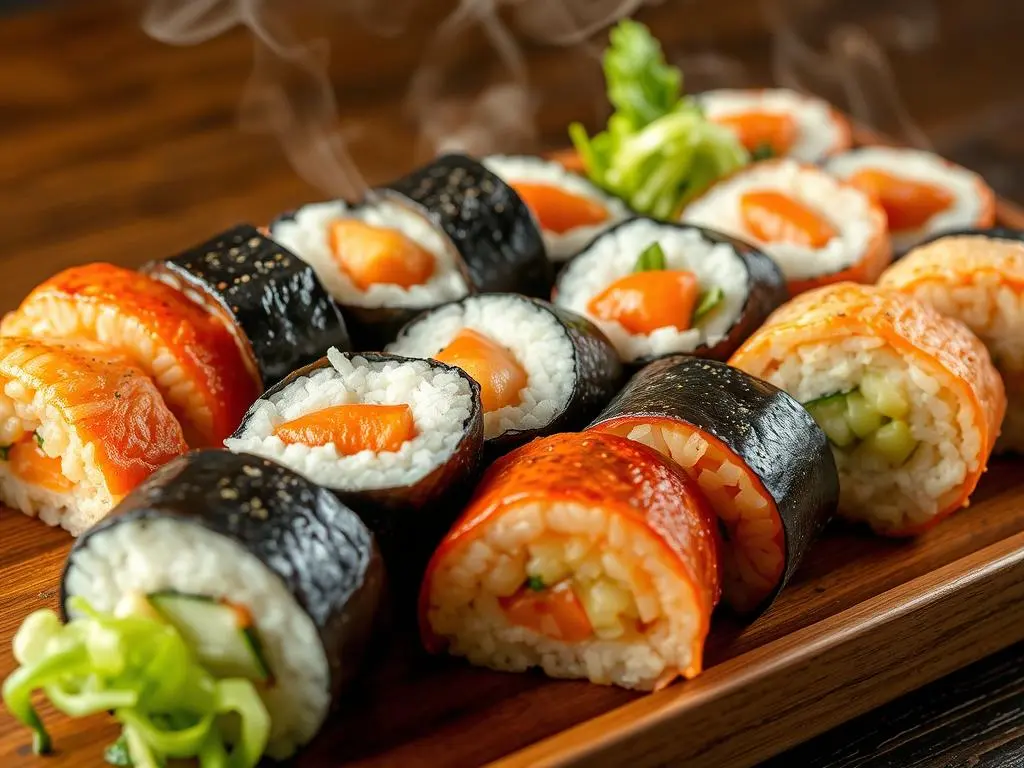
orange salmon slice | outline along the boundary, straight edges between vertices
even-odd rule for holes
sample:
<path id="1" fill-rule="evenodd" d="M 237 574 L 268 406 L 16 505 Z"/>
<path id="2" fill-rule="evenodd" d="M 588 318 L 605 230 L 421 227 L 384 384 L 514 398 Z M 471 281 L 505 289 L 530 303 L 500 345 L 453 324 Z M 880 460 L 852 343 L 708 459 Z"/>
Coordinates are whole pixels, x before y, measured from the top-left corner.
<path id="1" fill-rule="evenodd" d="M 824 217 L 812 209 L 784 194 L 773 191 L 756 191 L 743 194 L 740 200 L 740 212 L 745 227 L 760 241 L 770 243 L 791 243 L 817 249 L 825 245 L 838 234 L 834 226 Z"/>
<path id="2" fill-rule="evenodd" d="M 369 225 L 357 220 L 343 219 L 335 221 L 330 225 L 328 237 L 330 247 L 338 264 L 360 290 L 364 291 L 376 284 L 389 284 L 407 288 L 427 282 L 435 270 L 435 257 L 410 238 L 395 229 Z"/>
<path id="3" fill-rule="evenodd" d="M 69 492 L 74 485 L 63 475 L 60 458 L 48 457 L 36 443 L 34 436 L 30 435 L 27 439 L 21 440 L 10 447 L 7 457 L 12 473 L 25 483 L 60 493 Z"/>
<path id="4" fill-rule="evenodd" d="M 528 381 L 527 373 L 509 350 L 482 334 L 470 328 L 463 328 L 451 342 L 433 358 L 437 361 L 461 368 L 480 385 L 482 405 L 486 413 L 517 404 L 520 400 L 520 394 Z"/>
<path id="5" fill-rule="evenodd" d="M 376 452 L 391 452 L 399 450 L 403 444 L 416 436 L 415 424 L 410 407 L 405 404 L 392 405 L 374 404 L 347 404 L 327 408 L 305 415 L 279 425 L 274 433 L 286 444 L 298 443 L 311 446 L 334 445 L 339 454 L 352 455 L 365 450 Z"/>
<path id="6" fill-rule="evenodd" d="M 765 146 L 770 147 L 775 155 L 784 156 L 788 153 L 798 137 L 798 126 L 796 120 L 788 114 L 769 112 L 754 111 L 745 113 L 722 116 L 714 119 L 715 122 L 732 130 L 747 150 L 753 152 Z"/>
<path id="7" fill-rule="evenodd" d="M 876 200 L 886 212 L 890 231 L 905 231 L 919 228 L 934 216 L 951 207 L 956 200 L 948 190 L 936 185 L 899 177 L 879 169 L 864 169 L 850 177 L 849 182 Z"/>
<path id="8" fill-rule="evenodd" d="M 521 182 L 512 184 L 513 188 L 534 215 L 543 230 L 559 234 L 581 227 L 597 225 L 607 221 L 609 214 L 604 205 L 583 196 L 571 193 L 556 186 L 538 183 Z"/>
<path id="9" fill-rule="evenodd" d="M 546 636 L 569 643 L 581 642 L 593 636 L 593 630 L 584 608 L 568 582 L 563 582 L 549 589 L 539 591 L 523 588 L 509 598 L 500 598 L 499 602 L 509 622 Z"/>
<path id="10" fill-rule="evenodd" d="M 604 320 L 617 322 L 632 334 L 647 334 L 663 327 L 674 327 L 681 331 L 689 329 L 699 292 L 698 280 L 691 272 L 679 270 L 657 270 L 634 273 L 617 280 L 588 302 L 588 311 L 594 316 Z"/>

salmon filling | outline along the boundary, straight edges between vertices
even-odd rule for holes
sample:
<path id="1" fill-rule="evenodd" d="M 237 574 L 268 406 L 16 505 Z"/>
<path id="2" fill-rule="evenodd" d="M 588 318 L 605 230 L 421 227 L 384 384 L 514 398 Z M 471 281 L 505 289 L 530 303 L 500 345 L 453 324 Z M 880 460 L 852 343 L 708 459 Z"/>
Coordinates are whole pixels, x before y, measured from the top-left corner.
<path id="1" fill-rule="evenodd" d="M 594 226 L 606 222 L 609 218 L 609 213 L 605 206 L 600 203 L 549 184 L 522 182 L 512 184 L 513 188 L 534 215 L 543 230 L 561 234 L 577 228 Z"/>
<path id="2" fill-rule="evenodd" d="M 798 122 L 791 116 L 785 113 L 756 111 L 715 117 L 713 121 L 732 130 L 747 150 L 753 153 L 761 152 L 768 148 L 773 155 L 780 156 L 787 155 L 798 137 Z"/>
<path id="3" fill-rule="evenodd" d="M 405 288 L 426 283 L 434 273 L 437 261 L 432 254 L 397 229 L 373 226 L 354 219 L 338 219 L 330 224 L 328 239 L 330 248 L 338 264 L 356 287 L 363 291 L 376 284 L 389 284 Z"/>
<path id="4" fill-rule="evenodd" d="M 660 328 L 671 327 L 683 331 L 692 327 L 694 310 L 698 301 L 699 288 L 696 276 L 691 272 L 680 270 L 656 270 L 636 272 L 618 279 L 588 302 L 588 312 L 599 319 L 620 323 L 629 333 L 637 335 L 648 334 Z"/>
<path id="5" fill-rule="evenodd" d="M 47 456 L 42 450 L 42 441 L 36 432 L 23 438 L 6 449 L 6 457 L 11 471 L 20 481 L 57 493 L 68 493 L 75 487 L 65 476 L 62 471 L 60 458 Z"/>
<path id="6" fill-rule="evenodd" d="M 890 231 L 898 232 L 917 229 L 923 226 L 934 216 L 950 208 L 955 202 L 955 198 L 948 190 L 936 185 L 899 177 L 878 169 L 866 169 L 853 174 L 847 181 L 874 198 L 886 212 Z"/>
<path id="7" fill-rule="evenodd" d="M 838 231 L 829 220 L 809 207 L 786 195 L 775 191 L 755 191 L 743 194 L 740 199 L 740 213 L 744 225 L 755 238 L 766 243 L 789 243 L 817 249 L 821 248 L 838 235 Z"/>
<path id="8" fill-rule="evenodd" d="M 334 445 L 340 455 L 353 455 L 365 450 L 376 453 L 397 451 L 407 442 L 416 437 L 417 433 L 411 409 L 408 405 L 354 404 L 345 404 L 318 410 L 279 425 L 274 432 L 284 443 L 312 446 Z"/>
<path id="9" fill-rule="evenodd" d="M 439 362 L 461 368 L 480 385 L 481 401 L 485 412 L 490 412 L 518 404 L 521 400 L 521 392 L 528 384 L 528 376 L 511 351 L 471 328 L 463 328 L 449 344 L 433 358 Z"/>
<path id="10" fill-rule="evenodd" d="M 688 424 L 667 419 L 623 418 L 601 425 L 597 430 L 626 437 L 654 448 L 677 464 L 699 485 L 718 517 L 725 544 L 723 554 L 723 591 L 726 600 L 739 611 L 750 611 L 771 595 L 785 572 L 785 536 L 774 500 L 744 462 L 720 441 Z"/>

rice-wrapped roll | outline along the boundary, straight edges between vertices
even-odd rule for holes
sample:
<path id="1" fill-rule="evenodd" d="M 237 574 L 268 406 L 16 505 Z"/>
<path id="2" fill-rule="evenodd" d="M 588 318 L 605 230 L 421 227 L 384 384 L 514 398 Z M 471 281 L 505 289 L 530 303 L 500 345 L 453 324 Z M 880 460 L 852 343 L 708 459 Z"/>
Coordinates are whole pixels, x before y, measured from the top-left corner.
<path id="1" fill-rule="evenodd" d="M 967 503 L 990 456 L 1007 405 L 1003 385 L 983 343 L 959 321 L 942 316 L 931 307 L 897 291 L 844 282 L 812 291 L 784 305 L 738 350 L 729 363 L 786 390 L 807 408 L 830 439 L 840 478 L 840 513 L 850 519 L 867 522 L 877 532 L 889 535 L 912 535 L 925 530 Z"/>
<path id="2" fill-rule="evenodd" d="M 623 362 L 634 365 L 676 353 L 725 360 L 787 297 L 784 278 L 771 259 L 746 244 L 710 230 L 638 217 L 619 224 L 601 235 L 567 265 L 558 277 L 553 302 L 594 322 L 615 345 Z"/>
<path id="3" fill-rule="evenodd" d="M 356 356 L 331 349 L 323 360 L 293 372 L 253 405 L 237 432 L 224 443 L 231 451 L 251 453 L 273 459 L 336 493 L 362 516 L 379 537 L 387 558 L 393 545 L 400 550 L 407 542 L 419 548 L 431 548 L 454 518 L 452 496 L 457 498 L 474 478 L 482 450 L 483 427 L 478 384 L 461 370 L 438 362 L 371 353 Z"/>
<path id="4" fill-rule="evenodd" d="M 885 212 L 872 197 L 852 185 L 840 181 L 820 168 L 787 159 L 753 164 L 717 183 L 683 210 L 682 221 L 711 228 L 751 242 L 761 249 L 779 265 L 787 280 L 790 296 L 821 285 L 845 281 L 873 283 L 892 259 L 892 250 L 886 226 Z"/>
<path id="5" fill-rule="evenodd" d="M 271 224 L 272 236 L 309 263 L 347 314 L 358 349 L 382 349 L 406 322 L 425 309 L 475 293 L 511 291 L 533 296 L 546 296 L 551 286 L 551 268 L 545 255 L 543 239 L 527 207 L 509 185 L 476 161 L 461 155 L 444 155 L 408 175 L 377 189 L 357 206 L 335 201 L 304 206 Z"/>
<path id="6" fill-rule="evenodd" d="M 568 434 L 539 439 L 498 460 L 483 478 L 470 505 L 437 549 L 427 569 L 421 592 L 421 626 L 428 651 L 448 651 L 473 663 L 511 672 L 537 666 L 551 677 L 574 678 L 644 690 L 659 689 L 681 675 L 688 678 L 699 674 L 711 613 L 720 596 L 718 536 L 714 518 L 696 484 L 654 450 L 624 438 L 596 433 Z"/>
<path id="7" fill-rule="evenodd" d="M 906 293 L 932 306 L 942 314 L 962 321 L 984 342 L 1006 388 L 1007 410 L 995 451 L 1024 451 L 1024 295 L 1024 241 L 976 234 L 945 237 L 914 249 L 904 258 L 889 268 L 880 278 L 879 285 Z"/>
<path id="8" fill-rule="evenodd" d="M 344 319 L 310 267 L 290 252 L 249 225 L 240 225 L 173 257 L 143 266 L 145 273 L 182 291 L 199 304 L 228 319 L 236 330 L 238 342 L 252 360 L 265 388 L 271 386 L 293 370 L 322 356 L 328 347 L 349 348 L 349 340 Z"/>
<path id="9" fill-rule="evenodd" d="M 622 371 L 616 350 L 600 330 L 586 319 L 542 301 L 515 294 L 485 294 L 442 306 L 424 313 L 404 328 L 386 352 L 407 357 L 430 358 L 463 369 L 479 383 L 484 414 L 484 433 L 492 448 L 507 450 L 536 436 L 582 428 L 611 399 L 621 383 Z"/>
<path id="10" fill-rule="evenodd" d="M 877 200 L 887 214 L 887 223 L 894 249 L 899 254 L 938 233 L 968 227 L 991 227 L 995 220 L 995 194 L 980 175 L 927 151 L 907 148 L 873 146 L 855 149 L 830 159 L 825 167 L 829 172 L 859 188 Z"/>
<path id="11" fill-rule="evenodd" d="M 595 237 L 617 222 L 630 216 L 631 212 L 622 200 L 605 192 L 582 175 L 568 171 L 559 162 L 532 156 L 513 156 L 495 155 L 483 159 L 483 165 L 510 185 L 529 208 L 541 230 L 548 258 L 554 262 L 563 262 L 577 253 Z"/>
<path id="12" fill-rule="evenodd" d="M 126 360 L 88 343 L 71 344 L 5 337 L 0 339 L 0 500 L 7 505 L 77 535 L 104 517 L 116 503 L 159 466 L 188 450 L 180 426 L 146 373 Z"/>
<path id="13" fill-rule="evenodd" d="M 787 89 L 719 89 L 698 94 L 697 98 L 708 119 L 732 130 L 755 159 L 765 159 L 773 157 L 788 157 L 805 163 L 817 163 L 829 156 L 848 149 L 851 144 L 851 131 L 848 121 L 826 101 Z"/>
<path id="14" fill-rule="evenodd" d="M 66 269 L 36 287 L 15 312 L 8 314 L 0 325 L 0 335 L 97 342 L 130 358 L 154 381 L 183 427 L 187 441 L 194 447 L 219 445 L 239 424 L 249 405 L 263 389 L 251 355 L 237 343 L 237 333 L 229 319 L 214 315 L 173 288 L 138 272 L 105 263 L 95 263 Z"/>
<path id="15" fill-rule="evenodd" d="M 360 519 L 333 495 L 273 461 L 218 450 L 189 453 L 166 466 L 125 499 L 108 519 L 79 539 L 68 557 L 61 584 L 61 599 L 67 615 L 71 597 L 83 598 L 99 613 L 158 615 L 177 627 L 205 668 L 218 677 L 240 677 L 252 681 L 271 716 L 269 755 L 283 759 L 315 736 L 346 682 L 358 671 L 379 611 L 385 571 L 372 536 Z"/>
<path id="16" fill-rule="evenodd" d="M 722 564 L 724 600 L 744 615 L 765 610 L 793 575 L 819 532 L 837 509 L 840 482 L 826 435 L 802 406 L 785 392 L 724 363 L 680 357 L 655 362 L 638 372 L 589 429 L 624 436 L 650 446 L 675 462 L 699 485 L 717 515 L 723 534 Z"/>

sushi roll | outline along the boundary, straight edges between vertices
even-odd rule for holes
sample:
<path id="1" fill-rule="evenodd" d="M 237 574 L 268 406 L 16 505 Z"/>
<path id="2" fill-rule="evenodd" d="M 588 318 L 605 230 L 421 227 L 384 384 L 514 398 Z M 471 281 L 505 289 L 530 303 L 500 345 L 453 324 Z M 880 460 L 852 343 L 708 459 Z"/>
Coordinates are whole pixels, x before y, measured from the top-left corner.
<path id="1" fill-rule="evenodd" d="M 400 328 L 422 310 L 475 293 L 511 291 L 533 296 L 546 296 L 551 286 L 550 267 L 545 254 L 543 239 L 527 207 L 510 186 L 476 161 L 461 155 L 447 155 L 373 192 L 359 206 L 337 201 L 307 205 L 271 224 L 272 236 L 308 262 L 346 313 L 358 348 L 379 350 L 392 341 Z"/>
<path id="2" fill-rule="evenodd" d="M 331 494 L 275 462 L 220 450 L 193 452 L 165 466 L 120 503 L 113 515 L 78 540 L 68 556 L 61 583 L 61 601 L 68 619 L 75 620 L 74 600 L 84 600 L 99 614 L 156 616 L 173 625 L 189 644 L 203 667 L 217 678 L 241 678 L 252 682 L 270 715 L 269 755 L 281 759 L 313 739 L 346 682 L 357 672 L 378 617 L 384 583 L 383 564 L 372 535 L 356 515 Z"/>
<path id="3" fill-rule="evenodd" d="M 829 438 L 840 477 L 840 513 L 849 519 L 866 522 L 878 533 L 902 537 L 922 532 L 967 503 L 989 459 L 1007 405 L 1003 385 L 982 342 L 959 321 L 944 317 L 925 303 L 893 290 L 844 282 L 806 293 L 780 308 L 735 354 L 729 363 L 786 391 L 806 407 Z"/>
<path id="4" fill-rule="evenodd" d="M 719 182 L 685 209 L 681 217 L 684 222 L 711 228 L 748 241 L 761 248 L 779 265 L 787 281 L 791 296 L 820 285 L 845 281 L 873 283 L 892 259 L 892 250 L 886 226 L 885 212 L 872 197 L 856 187 L 838 180 L 821 169 L 786 159 L 753 164 Z"/>
<path id="5" fill-rule="evenodd" d="M 874 197 L 885 211 L 890 235 L 895 251 L 899 254 L 938 233 L 963 228 L 989 228 L 995 223 L 995 194 L 980 175 L 929 152 L 915 149 L 874 146 L 859 148 L 830 159 L 826 165 L 828 171 Z"/>
<path id="6" fill-rule="evenodd" d="M 651 448 L 617 436 L 595 433 L 568 433 L 537 440 L 500 459 L 483 478 L 470 505 L 434 553 L 423 580 L 420 609 L 422 631 L 427 649 L 465 657 L 474 664 L 517 673 L 538 666 L 550 677 L 573 678 L 643 690 L 661 688 L 680 676 L 690 678 L 701 672 L 703 648 L 712 612 L 720 597 L 719 542 L 713 515 L 695 483 Z"/>
<path id="7" fill-rule="evenodd" d="M 878 285 L 905 293 L 933 307 L 945 316 L 955 318 L 967 325 L 985 344 L 1006 388 L 1007 410 L 995 451 L 1024 451 L 1024 241 L 1006 238 L 1007 231 L 1002 238 L 983 234 L 947 236 L 915 249 L 883 273 Z"/>
<path id="8" fill-rule="evenodd" d="M 181 421 L 188 443 L 195 447 L 219 445 L 239 424 L 249 405 L 263 390 L 251 356 L 237 343 L 236 332 L 230 322 L 207 311 L 173 288 L 140 273 L 105 263 L 95 263 L 64 270 L 35 288 L 16 311 L 7 315 L 0 326 L 0 335 L 96 342 L 128 357 L 153 379 L 175 416 Z"/>
<path id="9" fill-rule="evenodd" d="M 484 436 L 491 446 L 506 450 L 536 436 L 583 428 L 612 397 L 621 383 L 622 371 L 617 352 L 607 338 L 590 321 L 540 300 L 513 294 L 488 294 L 469 298 L 428 311 L 405 327 L 386 352 L 407 357 L 429 358 L 463 369 L 479 383 L 484 414 Z"/>
<path id="10" fill-rule="evenodd" d="M 265 390 L 291 371 L 322 356 L 328 347 L 349 348 L 349 340 L 344 319 L 310 267 L 290 252 L 249 225 L 240 225 L 176 256 L 144 265 L 142 272 L 181 291 L 194 301 L 230 322 L 236 332 L 236 339 L 252 362 Z"/>
<path id="11" fill-rule="evenodd" d="M 323 360 L 293 372 L 253 405 L 238 430 L 225 444 L 232 451 L 256 454 L 279 462 L 337 494 L 360 514 L 380 538 L 387 557 L 392 543 L 418 542 L 418 546 L 432 547 L 455 517 L 446 501 L 474 479 L 483 444 L 483 425 L 478 384 L 460 370 L 437 362 L 370 353 L 355 355 L 331 349 Z"/>
<path id="12" fill-rule="evenodd" d="M 118 501 L 161 465 L 188 450 L 180 426 L 146 373 L 129 362 L 93 345 L 61 343 L 6 337 L 0 339 L 0 501 L 52 526 L 59 525 L 76 536 L 105 516 Z"/>
<path id="13" fill-rule="evenodd" d="M 588 429 L 623 436 L 652 447 L 681 467 L 701 488 L 718 517 L 723 536 L 722 567 L 724 600 L 737 611 L 746 614 L 765 610 L 795 572 L 811 544 L 833 514 L 838 503 L 839 483 L 835 463 L 825 434 L 799 402 L 777 388 L 723 363 L 683 357 L 660 360 L 640 370 Z"/>
<path id="14" fill-rule="evenodd" d="M 567 170 L 558 162 L 531 156 L 496 156 L 486 157 L 482 162 L 486 168 L 509 184 L 529 208 L 542 232 L 548 258 L 554 262 L 564 262 L 578 252 L 596 236 L 617 222 L 632 215 L 629 208 L 618 198 L 608 194 L 581 175 Z"/>
<path id="15" fill-rule="evenodd" d="M 710 230 L 639 217 L 623 222 L 602 234 L 566 266 L 556 282 L 554 304 L 584 316 L 596 324 L 613 342 L 623 362 L 635 366 L 660 357 L 679 353 L 724 360 L 788 297 L 781 271 L 767 256 L 739 241 Z"/>
<path id="16" fill-rule="evenodd" d="M 754 158 L 760 160 L 776 157 L 788 157 L 806 163 L 817 163 L 829 156 L 847 150 L 851 145 L 851 132 L 849 123 L 843 116 L 824 100 L 786 89 L 745 90 L 741 89 L 722 89 L 701 93 L 697 98 L 708 119 L 731 129 Z"/>

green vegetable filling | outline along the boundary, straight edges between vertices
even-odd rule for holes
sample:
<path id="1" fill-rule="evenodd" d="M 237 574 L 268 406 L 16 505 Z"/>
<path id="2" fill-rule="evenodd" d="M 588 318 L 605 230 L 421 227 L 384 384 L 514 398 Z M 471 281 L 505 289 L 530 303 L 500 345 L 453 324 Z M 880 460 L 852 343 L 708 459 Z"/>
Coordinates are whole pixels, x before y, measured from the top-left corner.
<path id="1" fill-rule="evenodd" d="M 2 445 L 0 448 L 0 460 L 4 461 L 8 461 L 10 452 L 13 446 L 11 445 Z"/>
<path id="2" fill-rule="evenodd" d="M 610 31 L 610 43 L 603 60 L 608 97 L 615 110 L 604 131 L 590 138 L 581 123 L 570 124 L 569 135 L 592 182 L 625 200 L 635 211 L 659 218 L 669 218 L 718 179 L 749 163 L 749 155 L 733 132 L 706 119 L 697 101 L 682 92 L 682 72 L 666 63 L 660 45 L 643 24 L 625 19 Z"/>
<path id="3" fill-rule="evenodd" d="M 757 146 L 751 154 L 751 161 L 763 161 L 775 157 L 775 152 L 773 147 L 770 144 L 764 143 Z"/>
<path id="4" fill-rule="evenodd" d="M 805 406 L 834 446 L 840 449 L 866 450 L 882 457 L 895 466 L 902 466 L 918 446 L 905 419 L 910 409 L 909 403 L 899 387 L 888 382 L 883 375 L 869 371 L 863 377 L 858 388 L 850 391 L 831 395 L 809 402 Z"/>
<path id="5" fill-rule="evenodd" d="M 527 577 L 526 584 L 527 588 L 533 591 L 544 591 L 547 587 L 542 577 L 535 575 L 531 575 Z"/>
<path id="6" fill-rule="evenodd" d="M 110 710 L 123 727 L 121 738 L 105 752 L 110 763 L 144 768 L 162 766 L 168 758 L 200 758 L 201 765 L 247 768 L 255 767 L 266 747 L 270 729 L 270 717 L 250 679 L 216 677 L 203 667 L 179 631 L 166 621 L 146 615 L 119 617 L 97 613 L 82 598 L 70 598 L 68 606 L 73 618 L 64 625 L 52 610 L 39 610 L 28 616 L 14 637 L 14 656 L 20 666 L 3 682 L 2 698 L 10 713 L 33 731 L 33 747 L 39 755 L 51 750 L 50 738 L 31 702 L 34 691 L 42 689 L 54 707 L 73 718 Z M 237 738 L 228 738 L 225 733 L 238 734 Z"/>
<path id="7" fill-rule="evenodd" d="M 637 260 L 633 269 L 634 273 L 649 271 L 660 271 L 666 269 L 666 256 L 661 246 L 658 242 L 654 242 L 642 251 Z"/>
<path id="8" fill-rule="evenodd" d="M 703 320 L 720 306 L 724 298 L 724 292 L 721 288 L 716 286 L 701 293 L 692 318 L 692 324 L 696 325 Z"/>
<path id="9" fill-rule="evenodd" d="M 33 434 L 33 435 L 39 449 L 42 450 L 44 445 L 44 441 L 42 437 L 37 430 Z"/>

